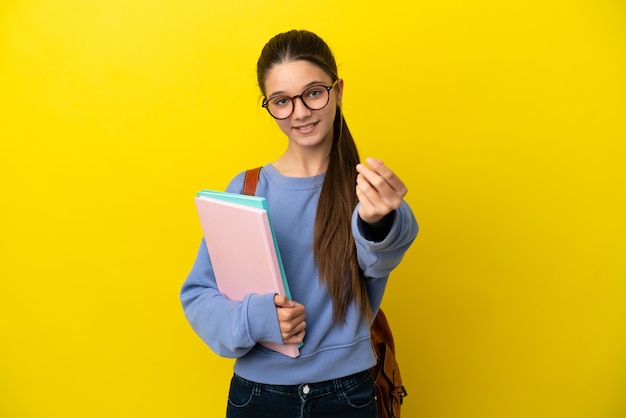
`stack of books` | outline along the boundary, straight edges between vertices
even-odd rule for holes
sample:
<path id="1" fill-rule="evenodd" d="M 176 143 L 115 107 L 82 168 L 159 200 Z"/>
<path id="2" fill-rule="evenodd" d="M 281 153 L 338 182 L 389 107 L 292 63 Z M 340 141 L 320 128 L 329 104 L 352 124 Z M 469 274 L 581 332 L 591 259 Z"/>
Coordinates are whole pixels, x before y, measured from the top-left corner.
<path id="1" fill-rule="evenodd" d="M 274 293 L 291 297 L 274 231 L 272 228 L 265 198 L 261 197 L 207 190 L 203 190 L 196 195 L 195 202 L 209 255 L 219 290 L 232 301 L 242 301 L 246 295 Z M 299 356 L 299 344 L 279 344 L 268 342 L 260 342 L 264 346 L 294 358 Z"/>

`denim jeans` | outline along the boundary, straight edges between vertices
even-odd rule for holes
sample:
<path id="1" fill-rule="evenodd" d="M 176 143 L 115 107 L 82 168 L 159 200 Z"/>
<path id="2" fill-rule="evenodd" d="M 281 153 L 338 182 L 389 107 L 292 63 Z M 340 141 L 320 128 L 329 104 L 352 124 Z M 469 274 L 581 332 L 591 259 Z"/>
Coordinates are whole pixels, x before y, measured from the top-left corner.
<path id="1" fill-rule="evenodd" d="M 231 381 L 226 418 L 247 418 L 251 417 L 260 418 L 297 418 L 342 417 L 377 418 L 377 408 L 375 394 L 374 381 L 368 369 L 362 372 L 346 377 L 323 382 L 295 385 L 270 385 L 253 382 L 242 378 L 235 374 Z"/>

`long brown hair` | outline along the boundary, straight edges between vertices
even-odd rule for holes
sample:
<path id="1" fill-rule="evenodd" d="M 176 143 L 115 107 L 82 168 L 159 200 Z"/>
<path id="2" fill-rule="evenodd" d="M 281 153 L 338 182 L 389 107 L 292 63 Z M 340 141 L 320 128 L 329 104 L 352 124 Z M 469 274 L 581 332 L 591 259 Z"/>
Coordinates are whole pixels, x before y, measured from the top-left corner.
<path id="1" fill-rule="evenodd" d="M 313 249 L 319 272 L 320 281 L 326 285 L 333 303 L 333 317 L 338 324 L 343 321 L 350 303 L 356 303 L 363 315 L 370 318 L 372 314 L 364 279 L 357 260 L 355 244 L 351 229 L 351 216 L 358 202 L 355 191 L 356 183 L 356 172 L 355 167 L 360 160 L 356 145 L 346 123 L 339 104 L 335 113 L 333 142 L 330 152 L 327 170 L 318 203 L 314 229 L 314 238 Z M 337 65 L 329 46 L 318 36 L 312 32 L 301 30 L 294 30 L 274 36 L 264 47 L 257 63 L 257 78 L 261 92 L 265 95 L 264 83 L 267 73 L 274 65 L 292 61 L 303 60 L 313 63 L 329 74 L 333 82 L 338 79 Z"/>

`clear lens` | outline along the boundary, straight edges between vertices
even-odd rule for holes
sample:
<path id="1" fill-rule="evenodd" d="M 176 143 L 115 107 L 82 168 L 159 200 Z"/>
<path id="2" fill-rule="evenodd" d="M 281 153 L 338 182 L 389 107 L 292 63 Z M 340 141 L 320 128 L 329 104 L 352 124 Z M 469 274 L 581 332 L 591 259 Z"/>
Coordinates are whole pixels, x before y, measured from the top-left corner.
<path id="1" fill-rule="evenodd" d="M 280 97 L 275 97 L 269 100 L 267 104 L 267 108 L 272 116 L 278 119 L 285 119 L 289 117 L 293 110 L 293 102 L 291 98 L 286 96 L 278 96 Z"/>
<path id="2" fill-rule="evenodd" d="M 302 94 L 302 98 L 306 105 L 312 110 L 318 110 L 324 107 L 328 103 L 329 99 L 329 93 L 327 89 L 323 86 L 314 86 L 307 90 Z"/>

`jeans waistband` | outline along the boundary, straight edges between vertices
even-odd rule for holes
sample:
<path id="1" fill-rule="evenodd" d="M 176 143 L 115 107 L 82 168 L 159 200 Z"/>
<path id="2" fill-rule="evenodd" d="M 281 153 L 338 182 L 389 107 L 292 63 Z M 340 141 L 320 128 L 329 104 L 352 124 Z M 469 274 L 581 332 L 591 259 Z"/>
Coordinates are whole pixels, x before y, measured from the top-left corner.
<path id="1" fill-rule="evenodd" d="M 297 396 L 302 394 L 310 397 L 319 396 L 338 391 L 341 388 L 348 388 L 366 378 L 371 378 L 370 369 L 347 376 L 320 382 L 308 383 L 304 383 L 297 385 L 280 385 L 266 384 L 250 381 L 237 375 L 235 376 L 262 391 L 270 391 L 284 394 Z"/>

